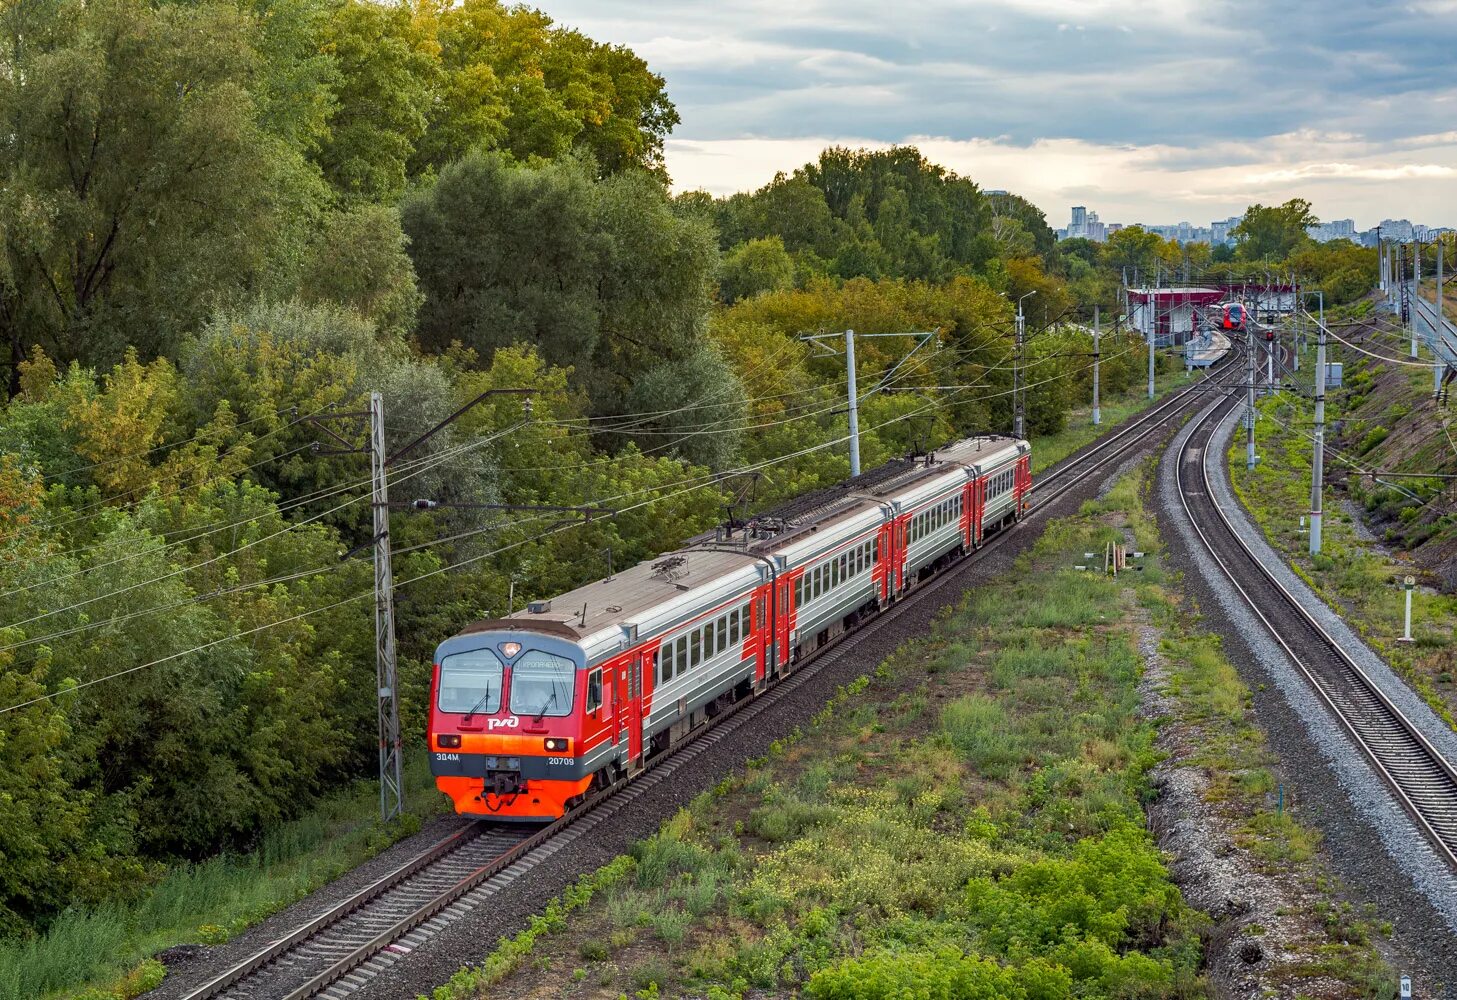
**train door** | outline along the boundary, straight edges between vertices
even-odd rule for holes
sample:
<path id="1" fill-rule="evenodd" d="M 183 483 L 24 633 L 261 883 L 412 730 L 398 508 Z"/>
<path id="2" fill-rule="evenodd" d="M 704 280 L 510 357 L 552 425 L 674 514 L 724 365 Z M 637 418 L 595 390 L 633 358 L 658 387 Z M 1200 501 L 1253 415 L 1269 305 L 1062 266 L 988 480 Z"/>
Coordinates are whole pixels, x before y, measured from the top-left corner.
<path id="1" fill-rule="evenodd" d="M 984 480 L 979 476 L 975 476 L 970 486 L 971 527 L 973 546 L 980 546 L 983 536 Z"/>
<path id="2" fill-rule="evenodd" d="M 792 600 L 792 582 L 786 578 L 779 580 L 777 584 L 778 594 L 777 598 L 778 602 L 777 613 L 774 617 L 778 647 L 775 662 L 786 666 L 790 663 L 790 614 L 789 610 Z"/>
<path id="3" fill-rule="evenodd" d="M 974 532 L 973 503 L 974 481 L 963 486 L 960 497 L 958 521 L 963 548 L 969 551 L 975 544 Z"/>
<path id="4" fill-rule="evenodd" d="M 752 599 L 751 622 L 754 638 L 753 653 L 757 658 L 756 681 L 761 681 L 773 672 L 771 660 L 776 639 L 771 630 L 771 623 L 768 611 L 768 598 L 772 593 L 771 587 L 766 585 L 756 590 Z"/>
<path id="5" fill-rule="evenodd" d="M 604 696 L 609 690 L 612 695 L 615 718 L 613 742 L 620 746 L 626 745 L 629 767 L 636 766 L 642 755 L 642 696 L 645 674 L 652 669 L 653 653 L 643 652 L 620 661 L 614 675 L 614 683 L 610 686 L 604 686 Z"/>

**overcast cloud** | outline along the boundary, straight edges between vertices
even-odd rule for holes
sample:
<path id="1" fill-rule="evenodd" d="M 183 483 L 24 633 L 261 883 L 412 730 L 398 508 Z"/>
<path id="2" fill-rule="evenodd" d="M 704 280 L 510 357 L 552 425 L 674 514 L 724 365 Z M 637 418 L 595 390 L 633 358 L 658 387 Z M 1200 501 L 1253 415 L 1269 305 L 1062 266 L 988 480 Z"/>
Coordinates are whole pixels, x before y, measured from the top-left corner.
<path id="1" fill-rule="evenodd" d="M 640 0 L 538 0 L 549 14 L 598 38 L 629 45 L 665 76 L 683 120 L 668 144 L 669 168 L 678 189 L 702 187 L 720 193 L 760 186 L 780 170 L 792 170 L 830 143 L 873 146 L 915 141 L 929 156 L 989 187 L 1013 189 L 1040 204 L 1054 225 L 1065 223 L 1071 203 L 1087 204 L 1107 221 L 1207 222 L 1240 212 L 1250 202 L 1308 196 L 1322 218 L 1354 217 L 1362 229 L 1390 216 L 1451 225 L 1457 185 L 1457 78 L 1451 72 L 1457 37 L 1457 0 L 1411 0 L 1405 3 L 1297 0 L 915 0 L 899 3 L 862 0 L 717 0 L 713 3 Z"/>

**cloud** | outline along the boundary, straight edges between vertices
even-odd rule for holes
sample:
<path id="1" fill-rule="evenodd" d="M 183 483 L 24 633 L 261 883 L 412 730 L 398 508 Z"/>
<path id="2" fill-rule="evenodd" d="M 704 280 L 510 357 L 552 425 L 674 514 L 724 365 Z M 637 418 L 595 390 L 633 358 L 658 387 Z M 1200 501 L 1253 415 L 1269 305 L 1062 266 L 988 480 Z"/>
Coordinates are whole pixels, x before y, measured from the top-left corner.
<path id="1" fill-rule="evenodd" d="M 979 162 L 1018 163 L 1005 186 L 1019 187 L 1016 176 L 1041 177 L 1049 161 L 1062 173 L 1057 191 L 1103 183 L 1075 176 L 1079 168 L 1095 174 L 1143 149 L 1154 150 L 1149 177 L 1158 176 L 1157 190 L 1189 189 L 1189 210 L 1252 189 L 1284 184 L 1452 184 L 1447 173 L 1457 92 L 1447 73 L 1457 36 L 1457 0 L 931 0 L 903 0 L 892 7 L 869 0 L 717 0 L 712 4 L 647 0 L 542 0 L 549 14 L 596 37 L 632 46 L 665 78 L 683 120 L 674 137 L 678 174 L 692 174 L 698 162 L 726 165 L 722 156 L 700 156 L 710 143 L 757 140 L 756 153 L 780 162 L 774 150 L 802 149 L 829 136 L 882 145 L 932 135 L 980 152 Z M 762 168 L 746 164 L 737 181 L 715 172 L 735 188 L 762 181 Z M 1222 185 L 1214 194 L 1190 185 L 1195 179 Z M 1081 165 L 1057 151 L 1082 149 Z M 1438 189 L 1443 204 L 1453 201 L 1451 187 Z"/>
<path id="2" fill-rule="evenodd" d="M 1419 162 L 1383 150 L 1352 156 L 1346 141 L 1316 142 L 1307 134 L 1275 137 L 1265 158 L 1256 157 L 1257 145 L 1241 151 L 1235 164 L 1217 150 L 1159 145 L 1107 145 L 1072 139 L 1046 139 L 1025 145 L 1002 139 L 960 139 L 932 136 L 907 136 L 926 156 L 989 189 L 1012 189 L 1042 207 L 1052 225 L 1064 224 L 1071 204 L 1085 204 L 1099 212 L 1104 221 L 1159 223 L 1190 221 L 1201 224 L 1240 213 L 1252 202 L 1277 203 L 1293 197 L 1309 197 L 1321 218 L 1356 217 L 1364 227 L 1384 217 L 1403 216 L 1430 220 L 1448 202 L 1457 173 L 1457 140 L 1425 150 Z M 679 190 L 704 189 L 720 195 L 758 186 L 815 158 L 828 145 L 883 149 L 890 144 L 865 137 L 818 135 L 785 139 L 762 137 L 716 140 L 669 140 L 668 167 Z M 1292 157 L 1303 148 L 1306 158 Z"/>

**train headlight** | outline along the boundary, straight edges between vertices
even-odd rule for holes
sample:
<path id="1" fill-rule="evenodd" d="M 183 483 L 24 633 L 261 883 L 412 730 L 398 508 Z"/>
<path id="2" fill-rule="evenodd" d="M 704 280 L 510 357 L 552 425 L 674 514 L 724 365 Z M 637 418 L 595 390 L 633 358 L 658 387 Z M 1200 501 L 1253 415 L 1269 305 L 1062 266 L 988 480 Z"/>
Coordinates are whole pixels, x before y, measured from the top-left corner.
<path id="1" fill-rule="evenodd" d="M 437 738 L 437 743 L 440 748 L 453 749 L 461 748 L 462 737 L 458 734 L 440 734 Z"/>
<path id="2" fill-rule="evenodd" d="M 546 738 L 544 741 L 544 747 L 547 752 L 565 752 L 568 747 L 568 740 L 564 738 Z"/>

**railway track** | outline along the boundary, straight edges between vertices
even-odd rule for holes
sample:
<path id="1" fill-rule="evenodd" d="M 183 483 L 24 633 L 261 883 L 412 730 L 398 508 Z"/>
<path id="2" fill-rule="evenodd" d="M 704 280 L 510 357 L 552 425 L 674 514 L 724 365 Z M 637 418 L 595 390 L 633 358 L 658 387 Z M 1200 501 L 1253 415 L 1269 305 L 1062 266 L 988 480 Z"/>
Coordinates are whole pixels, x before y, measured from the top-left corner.
<path id="1" fill-rule="evenodd" d="M 882 630 L 927 595 L 952 587 L 965 569 L 1005 543 L 1013 532 L 1003 530 L 872 619 L 801 661 L 793 673 L 757 697 L 735 705 L 650 764 L 635 780 L 603 790 L 560 821 L 535 830 L 495 824 L 471 824 L 451 834 L 387 875 L 262 948 L 205 983 L 181 994 L 181 1000 L 307 1000 L 312 997 L 343 1000 L 386 968 L 535 866 L 603 822 L 799 688 L 814 674 L 813 667 L 822 657 L 854 647 Z M 1205 375 L 1047 471 L 1037 480 L 1030 518 L 1038 516 L 1063 495 L 1110 468 L 1151 439 L 1162 438 L 1173 424 L 1203 400 L 1203 390 L 1219 387 L 1227 374 L 1238 369 L 1230 356 Z"/>
<path id="2" fill-rule="evenodd" d="M 1211 445 L 1219 425 L 1239 401 L 1231 399 L 1208 408 L 1189 427 L 1179 449 L 1175 478 L 1180 501 L 1195 533 L 1221 572 L 1355 742 L 1439 855 L 1457 869 L 1457 771 L 1334 638 L 1255 554 L 1211 492 L 1210 463 L 1224 459 Z"/>

